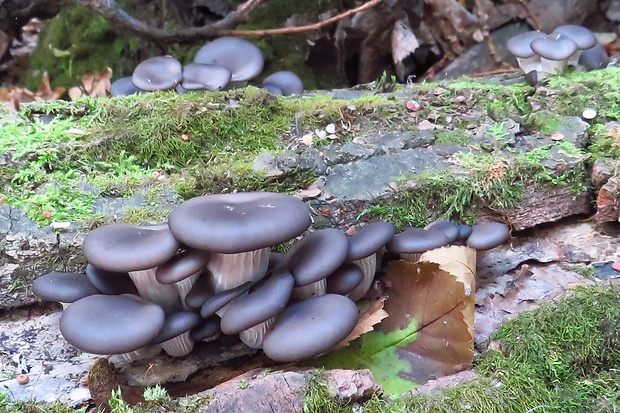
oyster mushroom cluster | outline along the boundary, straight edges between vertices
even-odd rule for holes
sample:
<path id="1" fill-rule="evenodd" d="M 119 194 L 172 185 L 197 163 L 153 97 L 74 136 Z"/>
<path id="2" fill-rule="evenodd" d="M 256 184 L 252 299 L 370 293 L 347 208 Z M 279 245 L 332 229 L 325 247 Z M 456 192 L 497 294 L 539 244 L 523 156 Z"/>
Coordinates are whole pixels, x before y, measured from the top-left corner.
<path id="1" fill-rule="evenodd" d="M 582 26 L 569 24 L 556 27 L 550 34 L 539 31 L 530 31 L 519 34 L 509 39 L 507 43 L 507 48 L 510 53 L 515 56 L 520 67 L 526 75 L 527 81 L 532 84 L 539 82 L 548 75 L 563 73 L 568 66 L 581 70 L 594 70 L 606 67 L 609 61 L 607 53 L 590 30 Z"/>
<path id="2" fill-rule="evenodd" d="M 256 77 L 262 72 L 264 64 L 264 58 L 259 48 L 251 42 L 235 37 L 223 37 L 212 41 L 201 48 L 197 53 L 192 63 L 185 65 L 172 56 L 161 56 L 150 58 L 140 63 L 134 70 L 132 76 L 117 79 L 111 86 L 111 95 L 115 96 L 163 90 L 175 90 L 179 93 L 204 90 L 214 91 L 246 85 L 248 81 Z M 303 84 L 299 76 L 290 71 L 278 71 L 268 76 L 262 81 L 261 86 L 273 94 L 286 96 L 303 94 Z"/>
<path id="3" fill-rule="evenodd" d="M 441 220 L 423 228 L 412 228 L 398 234 L 391 223 L 381 221 L 370 223 L 349 236 L 335 228 L 320 229 L 301 237 L 283 254 L 272 252 L 272 248 L 302 235 L 311 225 L 310 209 L 302 200 L 283 194 L 260 192 L 198 196 L 181 204 L 172 211 L 166 225 L 144 226 L 116 223 L 100 227 L 87 234 L 83 243 L 83 252 L 88 264 L 84 274 L 53 272 L 40 277 L 33 283 L 33 292 L 42 299 L 67 303 L 60 320 L 60 331 L 68 342 L 82 351 L 104 355 L 122 355 L 128 360 L 150 357 L 163 350 L 171 356 L 182 356 L 191 352 L 196 342 L 216 340 L 220 334 L 236 335 L 251 348 L 261 348 L 269 358 L 282 362 L 292 362 L 313 357 L 328 351 L 351 333 L 359 320 L 356 301 L 368 294 L 384 253 L 415 259 L 415 254 L 453 243 L 465 243 L 476 250 L 487 250 L 508 239 L 508 227 L 499 223 L 481 223 L 472 227 Z"/>

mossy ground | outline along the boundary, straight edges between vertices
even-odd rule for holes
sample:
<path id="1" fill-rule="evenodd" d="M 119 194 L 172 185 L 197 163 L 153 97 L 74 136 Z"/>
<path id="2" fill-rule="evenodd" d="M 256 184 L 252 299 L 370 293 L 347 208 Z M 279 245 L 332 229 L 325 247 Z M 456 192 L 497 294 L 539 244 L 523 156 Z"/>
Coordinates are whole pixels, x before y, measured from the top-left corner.
<path id="1" fill-rule="evenodd" d="M 620 407 L 620 306 L 620 288 L 612 286 L 580 287 L 570 292 L 568 296 L 556 302 L 545 304 L 534 310 L 523 313 L 503 325 L 493 336 L 499 350 L 487 350 L 476 358 L 473 367 L 479 377 L 470 382 L 453 386 L 432 394 L 395 397 L 376 395 L 364 403 L 346 405 L 331 399 L 320 374 L 309 381 L 304 394 L 304 413 L 332 413 L 349 412 L 386 413 L 407 412 L 430 413 L 506 413 L 539 412 L 553 413 L 578 412 L 617 412 Z M 148 390 L 147 403 L 130 407 L 117 396 L 112 398 L 110 405 L 115 413 L 146 413 L 162 411 L 190 413 L 209 401 L 198 397 L 194 402 L 171 400 L 162 389 L 154 388 Z M 7 394 L 0 395 L 0 412 L 30 413 L 34 412 L 61 413 L 74 411 L 60 404 L 20 403 L 9 405 Z"/>

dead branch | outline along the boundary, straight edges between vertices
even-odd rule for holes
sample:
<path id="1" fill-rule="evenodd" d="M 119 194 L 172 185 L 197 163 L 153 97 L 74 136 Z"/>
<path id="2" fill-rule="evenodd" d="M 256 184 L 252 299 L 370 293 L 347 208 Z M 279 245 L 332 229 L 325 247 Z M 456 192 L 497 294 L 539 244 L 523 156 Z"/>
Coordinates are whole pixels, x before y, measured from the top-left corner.
<path id="1" fill-rule="evenodd" d="M 266 36 L 275 35 L 294 34 L 316 30 L 339 21 L 352 15 L 373 7 L 384 0 L 371 0 L 358 7 L 354 8 L 323 21 L 312 24 L 301 26 L 259 30 L 225 30 L 221 32 L 222 35 L 231 36 L 241 36 L 245 37 L 254 36 Z"/>

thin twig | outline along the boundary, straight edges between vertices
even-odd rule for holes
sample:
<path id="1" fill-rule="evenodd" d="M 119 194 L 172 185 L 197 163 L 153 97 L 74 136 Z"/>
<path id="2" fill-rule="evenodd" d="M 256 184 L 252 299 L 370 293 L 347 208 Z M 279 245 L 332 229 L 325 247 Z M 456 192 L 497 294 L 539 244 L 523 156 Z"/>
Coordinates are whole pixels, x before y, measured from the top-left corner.
<path id="1" fill-rule="evenodd" d="M 221 32 L 221 35 L 230 36 L 243 36 L 247 37 L 254 36 L 264 36 L 290 34 L 293 34 L 317 30 L 323 27 L 337 22 L 352 15 L 373 7 L 382 2 L 384 0 L 371 0 L 358 7 L 354 8 L 323 21 L 307 25 L 301 26 L 259 30 L 225 30 Z"/>

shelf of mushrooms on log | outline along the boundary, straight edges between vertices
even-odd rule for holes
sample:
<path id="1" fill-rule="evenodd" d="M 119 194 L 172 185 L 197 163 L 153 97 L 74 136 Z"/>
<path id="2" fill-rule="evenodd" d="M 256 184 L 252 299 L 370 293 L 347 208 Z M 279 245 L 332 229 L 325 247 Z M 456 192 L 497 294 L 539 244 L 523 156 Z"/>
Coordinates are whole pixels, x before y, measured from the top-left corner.
<path id="1" fill-rule="evenodd" d="M 124 385 L 147 386 L 159 383 L 190 382 L 179 394 L 189 391 L 193 378 L 201 382 L 199 390 L 216 385 L 252 368 L 301 362 L 322 355 L 362 334 L 354 332 L 369 301 L 385 299 L 387 287 L 380 281 L 387 265 L 398 260 L 417 262 L 426 251 L 455 248 L 474 275 L 477 263 L 483 275 L 494 278 L 492 290 L 503 276 L 505 287 L 523 274 L 504 275 L 525 261 L 556 262 L 575 252 L 560 241 L 575 232 L 590 241 L 596 252 L 584 251 L 591 261 L 609 259 L 620 252 L 619 245 L 595 233 L 588 224 L 572 224 L 567 228 L 542 228 L 532 236 L 509 243 L 510 228 L 491 214 L 472 226 L 439 220 L 423 228 L 410 228 L 399 233 L 391 222 L 377 221 L 344 230 L 325 228 L 309 232 L 313 214 L 308 204 L 295 197 L 266 191 L 207 195 L 190 199 L 173 208 L 165 225 L 142 226 L 119 223 L 105 225 L 87 233 L 81 246 L 88 265 L 79 273 L 52 272 L 36 278 L 31 289 L 40 300 L 63 304 L 63 312 L 42 310 L 43 337 L 25 331 L 22 343 L 6 347 L 14 373 L 38 373 L 36 385 L 24 386 L 15 379 L 3 382 L 16 395 L 25 392 L 41 400 L 50 400 L 51 394 L 63 394 L 75 404 L 89 398 L 87 387 L 76 385 L 97 357 L 105 356 L 114 364 Z M 132 77 L 117 80 L 111 88 L 115 95 L 176 88 L 179 93 L 199 89 L 218 90 L 251 78 L 263 69 L 262 57 L 254 56 L 257 48 L 239 39 L 224 37 L 196 55 L 195 63 L 184 67 L 174 58 L 166 56 L 150 59 L 137 66 Z M 560 73 L 568 65 L 581 65 L 590 70 L 606 66 L 607 58 L 584 28 L 562 25 L 549 34 L 531 31 L 509 40 L 508 49 L 516 56 L 528 82 L 535 86 L 544 83 L 546 75 Z M 278 72 L 264 79 L 263 86 L 273 94 L 300 94 L 304 89 L 295 73 Z M 232 46 L 245 48 L 244 61 L 257 61 L 255 66 L 235 72 L 227 67 L 238 63 L 222 62 L 207 55 Z M 476 313 L 476 319 L 485 322 L 472 333 L 475 343 L 484 343 L 509 310 L 498 313 Z M 588 284 L 576 275 L 544 290 L 545 298 L 568 289 L 571 282 Z M 45 358 L 67 362 L 60 374 L 69 380 L 62 384 L 47 377 L 54 367 Z M 26 357 L 40 339 L 48 346 L 38 366 Z M 477 293 L 474 278 L 461 281 L 472 301 Z M 229 369 L 207 379 L 203 372 L 223 365 Z M 490 298 L 498 290 L 486 291 L 482 277 L 481 293 Z M 159 73 L 174 73 L 160 79 Z M 547 249 L 539 247 L 544 237 Z"/>

